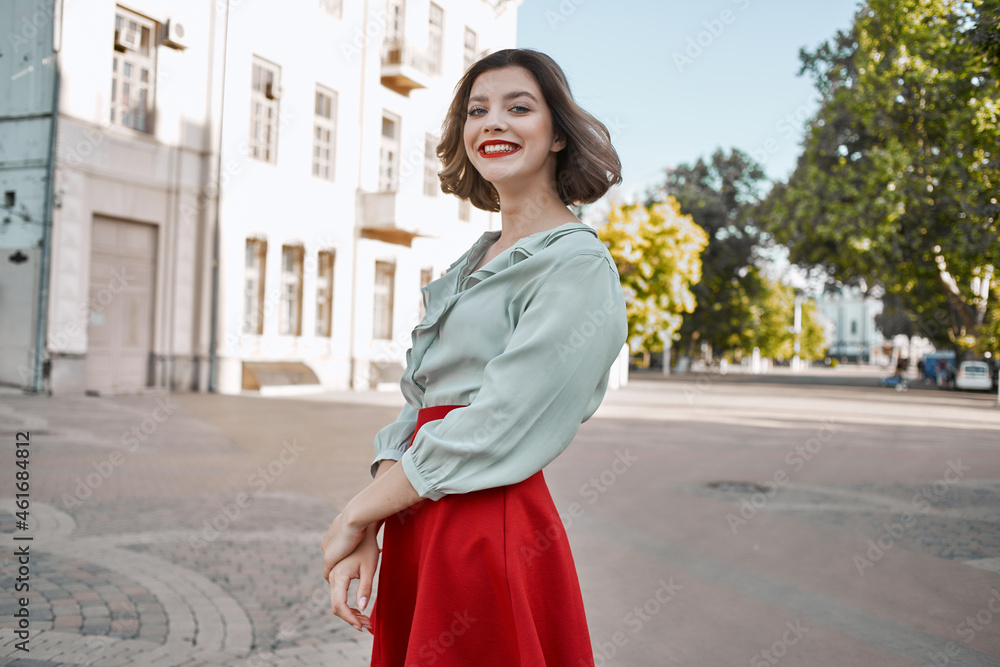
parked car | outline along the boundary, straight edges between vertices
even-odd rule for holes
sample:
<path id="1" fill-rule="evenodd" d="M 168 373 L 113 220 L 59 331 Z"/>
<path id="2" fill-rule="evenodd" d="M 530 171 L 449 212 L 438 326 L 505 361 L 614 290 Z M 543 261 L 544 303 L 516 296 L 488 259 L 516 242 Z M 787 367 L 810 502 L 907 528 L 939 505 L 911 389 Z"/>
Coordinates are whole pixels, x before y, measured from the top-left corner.
<path id="1" fill-rule="evenodd" d="M 992 390 L 993 385 L 990 368 L 987 362 L 983 361 L 962 361 L 959 367 L 955 379 L 955 388 L 967 390 L 982 390 L 987 391 Z"/>

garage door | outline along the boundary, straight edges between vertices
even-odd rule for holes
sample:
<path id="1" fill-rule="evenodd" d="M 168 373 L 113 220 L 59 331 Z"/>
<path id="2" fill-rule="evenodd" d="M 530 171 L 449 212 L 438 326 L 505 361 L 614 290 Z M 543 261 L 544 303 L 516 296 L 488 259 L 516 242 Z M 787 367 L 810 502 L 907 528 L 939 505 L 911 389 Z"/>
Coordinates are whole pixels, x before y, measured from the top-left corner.
<path id="1" fill-rule="evenodd" d="M 92 231 L 91 274 L 89 296 L 88 352 L 86 362 L 87 390 L 100 392 L 129 392 L 148 386 L 153 326 L 157 228 L 152 225 L 122 221 L 95 216 Z"/>

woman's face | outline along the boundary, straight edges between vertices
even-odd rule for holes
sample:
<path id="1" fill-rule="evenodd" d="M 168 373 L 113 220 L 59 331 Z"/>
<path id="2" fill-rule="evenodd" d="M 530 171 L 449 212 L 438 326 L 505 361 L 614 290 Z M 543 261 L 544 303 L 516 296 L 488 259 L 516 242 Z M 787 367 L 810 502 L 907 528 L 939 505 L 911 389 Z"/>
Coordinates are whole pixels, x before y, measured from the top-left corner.
<path id="1" fill-rule="evenodd" d="M 540 178 L 549 181 L 555 177 L 556 154 L 565 147 L 565 140 L 555 132 L 551 112 L 535 80 L 527 70 L 518 66 L 487 71 L 478 76 L 471 89 L 464 129 L 464 139 L 466 152 L 472 164 L 483 178 L 500 190 L 529 183 Z"/>

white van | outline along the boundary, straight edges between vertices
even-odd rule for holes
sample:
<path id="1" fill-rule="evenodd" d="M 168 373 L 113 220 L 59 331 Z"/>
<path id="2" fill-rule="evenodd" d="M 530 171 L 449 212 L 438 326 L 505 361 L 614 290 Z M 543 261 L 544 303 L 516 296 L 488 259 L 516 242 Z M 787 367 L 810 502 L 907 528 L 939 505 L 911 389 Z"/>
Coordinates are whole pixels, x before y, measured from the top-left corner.
<path id="1" fill-rule="evenodd" d="M 955 378 L 955 388 L 967 390 L 986 390 L 988 391 L 992 389 L 992 380 L 989 367 L 987 363 L 982 361 L 962 361 Z"/>

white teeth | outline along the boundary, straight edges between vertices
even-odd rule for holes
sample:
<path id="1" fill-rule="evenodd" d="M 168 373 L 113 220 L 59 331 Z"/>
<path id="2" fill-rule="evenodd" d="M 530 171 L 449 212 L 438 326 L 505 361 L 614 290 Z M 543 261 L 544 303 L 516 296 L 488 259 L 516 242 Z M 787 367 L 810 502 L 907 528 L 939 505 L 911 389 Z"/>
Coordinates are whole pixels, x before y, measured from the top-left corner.
<path id="1" fill-rule="evenodd" d="M 490 153 L 503 152 L 511 152 L 517 149 L 519 147 L 509 144 L 496 144 L 492 145 L 484 146 L 483 151 L 488 154 Z"/>

